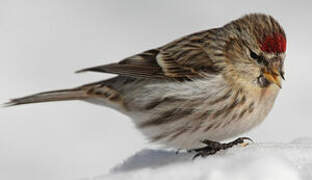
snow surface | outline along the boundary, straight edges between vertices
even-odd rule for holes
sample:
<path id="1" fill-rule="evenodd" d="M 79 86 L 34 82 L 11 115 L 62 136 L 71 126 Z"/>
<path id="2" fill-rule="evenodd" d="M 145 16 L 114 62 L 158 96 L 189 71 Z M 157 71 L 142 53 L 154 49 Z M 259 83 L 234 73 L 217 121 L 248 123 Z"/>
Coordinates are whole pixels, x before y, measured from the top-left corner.
<path id="1" fill-rule="evenodd" d="M 109 179 L 114 180 L 139 180 L 143 179 L 156 180 L 168 179 L 173 180 L 203 180 L 207 179 L 212 180 L 245 180 L 249 179 L 256 180 L 305 180 L 312 179 L 312 138 L 300 138 L 288 143 L 257 143 L 251 144 L 246 147 L 237 146 L 226 151 L 222 151 L 213 156 L 205 158 L 199 158 L 193 161 L 192 158 L 194 154 L 184 152 L 177 154 L 173 151 L 145 149 L 141 151 L 129 158 L 124 162 L 112 169 L 109 174 L 91 178 L 86 178 L 86 180 L 105 180 Z"/>

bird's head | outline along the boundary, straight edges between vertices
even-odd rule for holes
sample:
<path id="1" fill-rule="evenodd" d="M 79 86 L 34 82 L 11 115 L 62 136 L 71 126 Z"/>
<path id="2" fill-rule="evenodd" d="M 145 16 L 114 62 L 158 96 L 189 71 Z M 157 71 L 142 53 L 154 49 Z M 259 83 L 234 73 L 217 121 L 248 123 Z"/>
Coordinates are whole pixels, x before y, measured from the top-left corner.
<path id="1" fill-rule="evenodd" d="M 266 87 L 272 84 L 274 84 L 281 87 L 281 79 L 284 79 L 284 72 L 283 68 L 286 49 L 286 39 L 285 32 L 275 19 L 270 16 L 261 14 L 249 14 L 224 26 L 225 32 L 227 32 L 229 39 L 228 43 L 226 45 L 225 49 L 228 62 L 234 73 L 236 72 L 238 78 L 253 83 L 261 87 Z"/>

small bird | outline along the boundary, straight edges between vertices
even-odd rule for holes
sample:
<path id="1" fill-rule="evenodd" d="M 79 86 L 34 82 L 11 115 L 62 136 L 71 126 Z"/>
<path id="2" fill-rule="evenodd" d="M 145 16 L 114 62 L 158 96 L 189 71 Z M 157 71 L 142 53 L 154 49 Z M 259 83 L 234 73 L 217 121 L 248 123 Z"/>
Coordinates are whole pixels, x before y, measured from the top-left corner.
<path id="1" fill-rule="evenodd" d="M 161 47 L 145 51 L 124 59 L 117 63 L 83 69 L 76 72 L 84 72 L 91 71 L 95 72 L 116 74 L 116 77 L 70 89 L 45 92 L 11 100 L 6 106 L 53 101 L 80 100 L 113 108 L 131 118 L 138 129 L 151 141 L 170 147 L 181 149 L 186 149 L 197 152 L 196 156 L 206 156 L 242 143 L 250 138 L 242 137 L 228 143 L 220 143 L 219 141 L 234 137 L 251 129 L 261 123 L 270 112 L 281 87 L 281 81 L 284 77 L 284 63 L 286 48 L 286 36 L 284 30 L 273 17 L 263 14 L 248 14 L 221 27 L 207 30 L 191 34 L 171 42 Z"/>

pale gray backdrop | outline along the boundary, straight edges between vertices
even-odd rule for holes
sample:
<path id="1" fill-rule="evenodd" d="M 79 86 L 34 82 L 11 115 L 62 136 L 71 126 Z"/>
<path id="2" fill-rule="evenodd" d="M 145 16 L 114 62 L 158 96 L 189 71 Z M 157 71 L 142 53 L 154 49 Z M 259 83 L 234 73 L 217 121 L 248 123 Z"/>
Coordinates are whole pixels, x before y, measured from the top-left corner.
<path id="1" fill-rule="evenodd" d="M 247 13 L 260 12 L 272 14 L 282 25 L 287 34 L 286 80 L 272 112 L 262 125 L 248 134 L 259 142 L 288 142 L 298 137 L 312 136 L 311 128 L 312 122 L 311 116 L 312 80 L 311 72 L 312 62 L 311 54 L 312 46 L 312 22 L 311 1 L 257 1 L 159 0 L 155 1 L 139 0 L 124 1 L 108 0 L 52 0 L 0 0 L 0 101 L 3 102 L 10 98 L 41 91 L 75 86 L 109 77 L 105 74 L 73 74 L 74 71 L 85 67 L 114 62 L 124 57 L 161 45 L 181 36 L 197 31 L 220 26 Z M 81 102 L 62 102 L 23 106 L 0 110 L 0 179 L 23 179 L 30 180 L 71 179 L 98 175 L 106 172 L 117 163 L 144 147 L 150 147 L 135 129 L 128 118 L 110 109 Z"/>

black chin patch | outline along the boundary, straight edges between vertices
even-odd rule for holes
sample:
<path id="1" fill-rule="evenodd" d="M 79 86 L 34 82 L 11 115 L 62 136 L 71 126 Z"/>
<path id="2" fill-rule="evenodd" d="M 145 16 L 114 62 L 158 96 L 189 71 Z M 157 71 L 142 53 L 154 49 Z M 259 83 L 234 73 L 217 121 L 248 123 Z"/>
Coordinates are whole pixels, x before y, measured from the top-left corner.
<path id="1" fill-rule="evenodd" d="M 271 83 L 262 75 L 260 75 L 257 79 L 257 81 L 260 86 L 260 87 L 264 88 L 269 86 Z"/>

